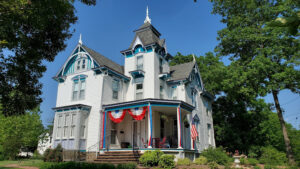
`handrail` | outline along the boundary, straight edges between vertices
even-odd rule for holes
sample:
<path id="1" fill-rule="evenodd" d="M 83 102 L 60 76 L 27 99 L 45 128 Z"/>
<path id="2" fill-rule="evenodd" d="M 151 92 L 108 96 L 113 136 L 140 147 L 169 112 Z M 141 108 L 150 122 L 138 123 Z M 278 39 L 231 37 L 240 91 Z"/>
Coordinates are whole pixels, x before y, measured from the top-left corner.
<path id="1" fill-rule="evenodd" d="M 87 148 L 87 152 L 90 152 L 90 150 L 96 147 L 96 158 L 97 158 L 99 150 L 100 150 L 100 143 L 102 143 L 103 139 L 102 137 L 100 140 L 101 141 L 99 141 Z M 110 133 L 109 135 L 107 135 L 103 138 L 107 139 L 106 138 L 111 136 Z"/>

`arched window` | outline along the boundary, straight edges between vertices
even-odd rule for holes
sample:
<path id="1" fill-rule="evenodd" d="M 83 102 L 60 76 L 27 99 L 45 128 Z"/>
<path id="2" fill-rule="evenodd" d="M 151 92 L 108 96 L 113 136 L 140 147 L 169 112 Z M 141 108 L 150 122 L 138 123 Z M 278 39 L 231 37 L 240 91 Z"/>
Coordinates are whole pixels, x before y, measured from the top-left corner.
<path id="1" fill-rule="evenodd" d="M 145 49 L 141 46 L 143 45 L 136 45 L 134 51 L 135 54 L 142 52 L 145 52 Z"/>
<path id="2" fill-rule="evenodd" d="M 87 59 L 87 58 L 85 54 L 83 53 L 79 53 L 75 63 L 76 71 L 76 72 L 86 70 L 87 66 L 86 67 Z"/>

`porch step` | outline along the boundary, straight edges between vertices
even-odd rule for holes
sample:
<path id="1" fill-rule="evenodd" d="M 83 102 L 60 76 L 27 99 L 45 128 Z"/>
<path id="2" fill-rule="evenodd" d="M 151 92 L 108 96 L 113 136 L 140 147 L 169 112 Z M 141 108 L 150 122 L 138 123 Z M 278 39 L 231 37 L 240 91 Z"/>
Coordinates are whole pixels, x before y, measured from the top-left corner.
<path id="1" fill-rule="evenodd" d="M 140 151 L 108 151 L 103 154 L 99 154 L 97 158 L 97 159 L 94 160 L 95 163 L 108 163 L 119 164 L 132 162 L 137 163 L 139 162 L 139 159 L 142 154 L 141 155 Z"/>

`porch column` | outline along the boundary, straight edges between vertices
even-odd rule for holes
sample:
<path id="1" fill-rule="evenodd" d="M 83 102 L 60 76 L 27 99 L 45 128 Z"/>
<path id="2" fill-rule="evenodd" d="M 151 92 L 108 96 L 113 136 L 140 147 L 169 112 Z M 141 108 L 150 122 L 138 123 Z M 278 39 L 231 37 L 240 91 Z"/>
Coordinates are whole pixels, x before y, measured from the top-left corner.
<path id="1" fill-rule="evenodd" d="M 105 110 L 103 113 L 103 117 L 102 120 L 103 118 L 102 127 L 102 144 L 101 148 L 104 149 L 105 149 L 106 145 L 105 147 L 106 142 L 105 144 L 106 136 L 106 123 L 107 119 L 106 121 L 107 113 Z"/>
<path id="2" fill-rule="evenodd" d="M 178 134 L 178 149 L 182 149 L 182 136 L 181 133 L 182 135 L 181 128 L 181 112 L 180 105 L 177 109 L 177 120 Z"/>
<path id="3" fill-rule="evenodd" d="M 192 135 L 192 131 L 193 119 L 192 112 L 190 115 L 190 133 L 191 145 L 191 149 L 194 150 L 195 148 L 195 140 L 193 140 Z"/>
<path id="4" fill-rule="evenodd" d="M 150 104 L 149 103 L 148 110 L 148 148 L 152 148 L 152 131 L 153 127 L 152 124 L 153 126 L 152 121 L 152 109 Z"/>

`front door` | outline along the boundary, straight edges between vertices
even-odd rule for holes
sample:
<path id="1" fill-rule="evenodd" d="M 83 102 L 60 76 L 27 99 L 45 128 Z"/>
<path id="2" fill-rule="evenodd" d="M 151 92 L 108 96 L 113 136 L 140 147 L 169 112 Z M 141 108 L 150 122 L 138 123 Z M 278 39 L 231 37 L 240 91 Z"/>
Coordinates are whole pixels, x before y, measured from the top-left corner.
<path id="1" fill-rule="evenodd" d="M 137 122 L 135 121 L 133 121 L 133 131 L 132 129 L 133 133 L 133 148 L 138 148 L 137 141 L 137 136 L 138 138 L 137 133 Z"/>

